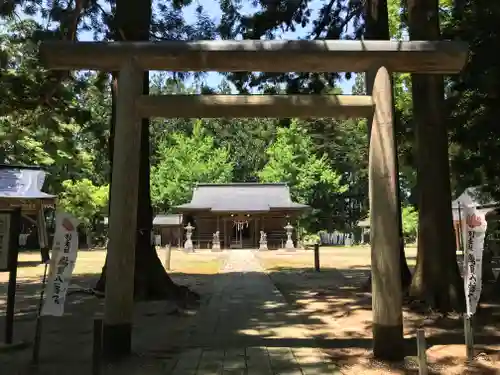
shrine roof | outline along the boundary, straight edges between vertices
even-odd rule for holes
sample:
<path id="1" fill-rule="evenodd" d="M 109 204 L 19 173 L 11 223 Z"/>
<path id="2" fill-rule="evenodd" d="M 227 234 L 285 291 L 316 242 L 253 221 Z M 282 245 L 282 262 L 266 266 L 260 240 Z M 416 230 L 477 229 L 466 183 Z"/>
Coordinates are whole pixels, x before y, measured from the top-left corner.
<path id="1" fill-rule="evenodd" d="M 175 207 L 177 211 L 204 210 L 209 210 L 213 212 L 264 212 L 272 210 L 303 210 L 308 208 L 309 206 L 293 202 L 290 196 L 289 187 L 283 183 L 230 183 L 226 184 L 198 184 L 193 190 L 192 202 Z"/>
<path id="2" fill-rule="evenodd" d="M 20 166 L 0 165 L 0 199 L 3 200 L 11 199 L 34 200 L 53 200 L 56 196 L 45 193 L 41 191 L 47 173 L 38 167 Z"/>

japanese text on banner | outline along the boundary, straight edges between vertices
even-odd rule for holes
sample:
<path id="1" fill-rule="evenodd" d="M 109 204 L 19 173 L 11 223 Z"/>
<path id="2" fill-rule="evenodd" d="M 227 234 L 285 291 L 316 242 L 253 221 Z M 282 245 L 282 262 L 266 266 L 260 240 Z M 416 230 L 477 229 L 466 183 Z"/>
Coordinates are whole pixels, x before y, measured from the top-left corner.
<path id="1" fill-rule="evenodd" d="M 78 236 L 77 227 L 80 222 L 67 213 L 56 213 L 56 228 L 52 250 L 52 254 L 48 279 L 45 289 L 45 299 L 41 314 L 42 315 L 62 316 L 64 312 L 64 303 L 74 267 L 77 258 L 78 248 Z"/>
<path id="2" fill-rule="evenodd" d="M 482 263 L 484 244 L 487 227 L 485 212 L 479 211 L 474 207 L 467 205 L 464 209 L 464 218 L 462 227 L 463 241 L 465 247 L 464 258 L 464 285 L 466 300 L 466 312 L 469 317 L 475 314 L 482 290 Z"/>

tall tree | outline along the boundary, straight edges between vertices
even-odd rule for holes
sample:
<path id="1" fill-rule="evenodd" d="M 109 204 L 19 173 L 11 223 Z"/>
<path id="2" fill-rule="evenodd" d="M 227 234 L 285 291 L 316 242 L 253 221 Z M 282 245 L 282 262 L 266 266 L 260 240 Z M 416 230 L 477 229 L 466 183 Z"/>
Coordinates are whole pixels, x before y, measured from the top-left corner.
<path id="1" fill-rule="evenodd" d="M 71 214 L 79 220 L 85 231 L 87 238 L 87 246 L 92 247 L 92 232 L 99 220 L 102 220 L 108 203 L 108 199 L 109 187 L 105 185 L 103 186 L 97 186 L 87 179 L 82 179 L 77 181 L 66 180 L 62 182 L 63 191 L 60 195 L 58 201 L 58 207 Z"/>
<path id="2" fill-rule="evenodd" d="M 304 120 L 299 123 L 308 131 L 315 147 L 315 152 L 320 158 L 324 153 L 327 157 L 327 164 L 341 176 L 341 184 L 348 188 L 344 191 L 338 191 L 327 194 L 323 197 L 324 201 L 321 206 L 321 210 L 315 218 L 320 229 L 325 229 L 331 231 L 335 229 L 348 232 L 352 231 L 359 220 L 365 217 L 368 211 L 368 177 L 367 173 L 368 159 L 368 147 L 366 125 L 366 119 L 359 119 L 339 120 L 326 118 Z"/>
<path id="3" fill-rule="evenodd" d="M 456 258 L 456 245 L 452 221 L 450 175 L 448 151 L 448 134 L 444 116 L 444 83 L 443 76 L 414 74 L 412 78 L 413 113 L 416 129 L 416 156 L 418 172 L 418 203 L 419 215 L 417 264 L 410 291 L 412 296 L 425 302 L 434 308 L 444 312 L 463 308 L 464 293 Z M 410 38 L 414 40 L 440 40 L 439 9 L 438 0 L 407 0 L 409 19 L 409 28 Z"/>
<path id="4" fill-rule="evenodd" d="M 141 154 L 139 174 L 139 182 L 137 222 L 138 231 L 136 245 L 135 297 L 142 300 L 165 299 L 172 299 L 183 305 L 189 301 L 193 302 L 200 297 L 186 287 L 176 285 L 165 271 L 151 241 L 153 213 L 151 202 L 150 183 L 150 121 L 144 118 L 141 130 Z M 152 20 L 151 1 L 127 0 L 117 0 L 114 18 L 110 16 L 110 38 L 114 40 L 137 41 L 150 40 L 150 37 L 161 38 L 162 34 L 173 39 L 185 37 L 186 33 L 191 38 L 213 36 L 209 33 L 213 28 L 209 21 L 203 15 L 201 7 L 198 11 L 199 21 L 197 28 L 185 28 L 182 18 L 181 9 L 189 1 L 182 1 L 174 3 L 171 8 L 165 3 L 161 2 L 158 6 L 162 13 Z M 105 287 L 106 265 L 96 286 L 97 290 L 104 291 Z M 149 73 L 145 72 L 143 94 L 149 94 Z M 113 131 L 116 119 L 112 115 L 111 124 L 110 149 L 110 158 L 112 155 Z M 113 76 L 112 89 L 115 94 L 117 87 L 116 72 Z M 164 17 L 170 17 L 177 22 L 170 23 Z"/>
<path id="5" fill-rule="evenodd" d="M 167 211 L 173 206 L 188 202 L 197 183 L 226 183 L 232 180 L 233 165 L 230 160 L 229 150 L 225 148 L 216 148 L 214 138 L 205 133 L 201 120 L 196 120 L 194 126 L 192 134 L 185 134 L 180 132 L 174 133 L 165 138 L 159 146 L 157 153 L 158 164 L 152 169 L 152 194 L 154 206 L 161 210 Z"/>
<path id="6" fill-rule="evenodd" d="M 317 155 L 312 141 L 305 128 L 301 127 L 297 120 L 293 120 L 288 128 L 284 127 L 277 129 L 277 136 L 274 142 L 267 150 L 268 162 L 258 174 L 260 182 L 286 182 L 290 187 L 292 198 L 297 202 L 310 205 L 313 209 L 313 214 L 308 217 L 307 229 L 319 230 L 318 222 L 324 209 L 328 213 L 324 203 L 333 203 L 327 198 L 332 194 L 344 192 L 348 187 L 341 182 L 341 176 L 330 165 L 326 154 Z"/>
<path id="7" fill-rule="evenodd" d="M 49 72 L 42 68 L 37 56 L 38 50 L 35 37 L 44 31 L 35 21 L 27 20 L 18 22 L 6 22 L 0 30 L 0 94 L 2 98 L 0 102 L 0 163 L 38 165 L 45 168 L 49 173 L 46 186 L 49 191 L 56 194 L 62 191 L 62 180 L 87 178 L 100 185 L 103 181 L 100 171 L 102 156 L 101 146 L 105 144 L 107 123 L 105 114 L 101 117 L 92 117 L 92 111 L 96 108 L 93 104 L 98 79 L 92 74 L 77 76 L 61 85 L 57 85 L 49 101 L 45 99 L 46 90 L 51 86 Z"/>

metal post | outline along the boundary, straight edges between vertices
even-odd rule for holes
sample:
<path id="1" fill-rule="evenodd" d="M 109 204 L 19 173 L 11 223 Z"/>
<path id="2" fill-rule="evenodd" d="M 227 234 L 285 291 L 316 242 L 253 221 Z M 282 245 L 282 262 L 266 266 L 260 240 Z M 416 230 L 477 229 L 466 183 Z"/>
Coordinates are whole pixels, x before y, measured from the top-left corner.
<path id="1" fill-rule="evenodd" d="M 427 350 L 426 343 L 425 333 L 424 329 L 418 329 L 417 332 L 417 343 L 418 359 L 419 371 L 419 375 L 428 375 L 428 369 L 426 353 L 426 348 Z"/>
<path id="2" fill-rule="evenodd" d="M 316 272 L 320 272 L 320 259 L 319 248 L 319 244 L 317 243 L 315 244 L 314 245 L 314 262 L 315 270 Z"/>
<path id="3" fill-rule="evenodd" d="M 39 356 L 41 340 L 42 326 L 42 322 L 41 311 L 43 306 L 45 289 L 47 279 L 48 263 L 45 263 L 44 268 L 44 272 L 42 282 L 41 291 L 39 299 L 39 303 L 38 307 L 36 324 L 34 342 L 32 356 L 32 364 L 37 365 L 39 360 Z"/>
<path id="4" fill-rule="evenodd" d="M 7 303 L 5 323 L 5 344 L 9 345 L 13 344 L 14 328 L 15 298 L 16 296 L 17 272 L 18 262 L 19 242 L 20 222 L 21 212 L 20 207 L 11 212 L 10 219 L 9 236 L 10 234 L 9 243 L 9 257 L 8 262 L 9 274 L 7 294 Z"/>
<path id="5" fill-rule="evenodd" d="M 469 363 L 473 361 L 474 357 L 474 338 L 472 322 L 472 317 L 468 317 L 465 313 L 464 316 L 464 331 L 466 350 L 466 356 L 467 360 Z"/>
<path id="6" fill-rule="evenodd" d="M 459 224 L 458 229 L 459 247 L 462 252 L 462 256 L 466 255 L 465 254 L 465 245 L 463 241 L 462 234 L 462 223 L 461 206 L 461 202 L 458 202 L 458 210 Z"/>

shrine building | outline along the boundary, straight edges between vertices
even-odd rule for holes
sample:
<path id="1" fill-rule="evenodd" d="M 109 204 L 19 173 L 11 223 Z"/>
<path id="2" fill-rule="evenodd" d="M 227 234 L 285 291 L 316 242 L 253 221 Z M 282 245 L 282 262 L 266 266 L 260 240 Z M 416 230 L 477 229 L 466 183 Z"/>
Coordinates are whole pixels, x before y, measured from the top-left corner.
<path id="1" fill-rule="evenodd" d="M 192 237 L 193 244 L 197 248 L 209 248 L 213 240 L 213 234 L 218 230 L 221 248 L 259 248 L 260 230 L 267 234 L 267 248 L 283 248 L 287 238 L 285 227 L 290 222 L 294 227 L 293 239 L 296 243 L 296 230 L 298 219 L 309 207 L 292 201 L 289 188 L 285 183 L 228 183 L 226 184 L 199 184 L 194 188 L 191 202 L 173 208 L 175 212 L 183 215 L 183 225 L 185 226 L 189 223 L 195 227 Z"/>

